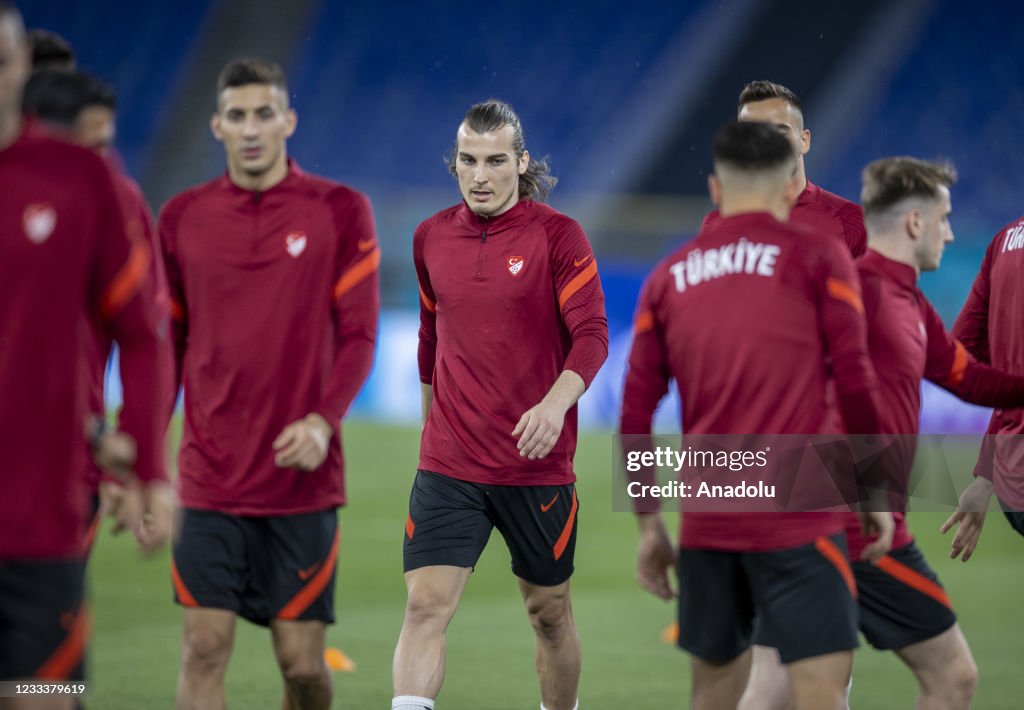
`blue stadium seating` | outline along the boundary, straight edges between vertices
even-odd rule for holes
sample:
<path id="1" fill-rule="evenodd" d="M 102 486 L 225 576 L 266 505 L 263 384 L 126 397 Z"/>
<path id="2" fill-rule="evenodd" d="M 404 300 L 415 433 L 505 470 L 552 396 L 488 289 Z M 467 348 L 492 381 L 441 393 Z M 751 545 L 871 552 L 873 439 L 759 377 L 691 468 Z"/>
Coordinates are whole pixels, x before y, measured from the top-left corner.
<path id="1" fill-rule="evenodd" d="M 77 53 L 79 66 L 112 82 L 119 94 L 118 148 L 132 175 L 142 175 L 149 144 L 163 120 L 180 120 L 180 116 L 166 101 L 182 72 L 188 69 L 186 58 L 212 0 L 148 0 L 144 2 L 124 2 L 120 0 L 93 0 L 87 4 L 68 0 L 34 0 L 21 5 L 28 28 L 45 28 L 59 33 L 72 43 Z"/>

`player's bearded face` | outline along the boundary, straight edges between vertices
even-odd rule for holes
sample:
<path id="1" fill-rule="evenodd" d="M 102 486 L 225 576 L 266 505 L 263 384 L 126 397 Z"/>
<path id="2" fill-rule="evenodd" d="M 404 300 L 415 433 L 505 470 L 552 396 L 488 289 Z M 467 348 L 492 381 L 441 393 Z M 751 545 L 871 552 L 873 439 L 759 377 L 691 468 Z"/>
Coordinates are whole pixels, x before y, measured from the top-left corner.
<path id="1" fill-rule="evenodd" d="M 463 124 L 459 129 L 457 136 L 456 173 L 462 195 L 466 203 L 474 213 L 488 217 L 500 215 L 518 202 L 518 178 L 527 168 L 529 161 L 528 152 L 517 158 L 514 149 L 514 132 L 511 126 L 504 126 L 497 130 L 478 134 Z"/>
<path id="2" fill-rule="evenodd" d="M 940 186 L 940 199 L 927 202 L 922 211 L 922 218 L 923 226 L 917 249 L 918 255 L 917 259 L 919 267 L 922 271 L 931 271 L 939 268 L 946 243 L 953 242 L 954 237 L 949 218 L 951 211 L 951 203 L 949 190 L 944 186 Z"/>
<path id="3" fill-rule="evenodd" d="M 252 176 L 262 175 L 286 159 L 285 142 L 293 133 L 296 125 L 296 114 L 287 107 L 285 94 L 277 87 L 261 84 L 250 84 L 245 86 L 227 88 L 221 94 L 217 113 L 213 117 L 212 126 L 215 137 L 224 144 L 229 164 L 233 171 L 246 173 Z"/>

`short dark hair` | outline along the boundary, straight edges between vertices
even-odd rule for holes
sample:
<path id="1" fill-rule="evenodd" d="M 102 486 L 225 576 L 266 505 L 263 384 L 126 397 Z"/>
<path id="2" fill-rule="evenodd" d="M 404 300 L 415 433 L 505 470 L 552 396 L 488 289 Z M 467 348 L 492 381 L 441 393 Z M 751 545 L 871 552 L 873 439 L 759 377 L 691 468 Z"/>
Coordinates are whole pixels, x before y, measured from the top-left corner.
<path id="1" fill-rule="evenodd" d="M 792 145 L 772 124 L 750 121 L 735 121 L 723 125 L 716 134 L 713 145 L 713 155 L 716 166 L 721 165 L 744 172 L 764 172 L 780 168 L 795 158 L 795 153 Z"/>
<path id="2" fill-rule="evenodd" d="M 287 98 L 288 90 L 285 72 L 279 64 L 265 60 L 247 57 L 234 60 L 225 66 L 219 74 L 217 82 L 217 100 L 225 89 L 254 84 L 267 85 L 279 88 Z"/>
<path id="3" fill-rule="evenodd" d="M 932 162 L 906 156 L 898 156 L 876 160 L 867 165 L 862 172 L 861 204 L 865 217 L 883 212 L 905 199 L 913 197 L 921 197 L 927 199 L 937 199 L 940 195 L 940 187 L 951 188 L 957 180 L 957 172 L 951 163 L 943 161 Z"/>
<path id="4" fill-rule="evenodd" d="M 62 36 L 54 32 L 43 29 L 33 29 L 27 33 L 27 39 L 31 48 L 32 70 L 55 69 L 74 70 L 76 59 L 72 45 Z"/>
<path id="5" fill-rule="evenodd" d="M 757 80 L 749 82 L 739 94 L 738 110 L 743 108 L 746 104 L 773 99 L 782 99 L 798 110 L 802 112 L 800 101 L 795 93 L 783 85 L 765 80 Z"/>
<path id="6" fill-rule="evenodd" d="M 513 151 L 518 159 L 525 153 L 525 137 L 520 118 L 509 103 L 496 99 L 490 100 L 472 105 L 462 120 L 473 132 L 482 133 L 496 131 L 505 126 L 511 126 L 513 130 Z M 550 172 L 548 156 L 537 158 L 531 158 L 525 173 L 519 176 L 518 185 L 518 195 L 520 199 L 531 199 L 544 202 L 558 181 Z M 448 166 L 451 173 L 456 175 L 456 162 L 458 147 L 456 138 L 456 143 L 448 157 Z"/>
<path id="7" fill-rule="evenodd" d="M 72 128 L 81 111 L 91 106 L 102 106 L 116 111 L 116 93 L 111 85 L 99 78 L 82 71 L 72 71 L 47 69 L 32 73 L 25 86 L 22 103 L 23 112 L 27 115 L 34 116 L 44 121 L 68 128 Z"/>

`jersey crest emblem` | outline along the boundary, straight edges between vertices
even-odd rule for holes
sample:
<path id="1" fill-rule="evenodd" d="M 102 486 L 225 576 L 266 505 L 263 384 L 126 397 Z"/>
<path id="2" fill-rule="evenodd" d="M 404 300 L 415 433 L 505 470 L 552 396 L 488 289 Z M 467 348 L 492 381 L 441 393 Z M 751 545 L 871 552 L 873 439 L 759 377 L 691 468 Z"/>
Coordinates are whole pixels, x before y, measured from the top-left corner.
<path id="1" fill-rule="evenodd" d="M 307 245 L 307 237 L 305 232 L 299 231 L 288 233 L 285 242 L 287 252 L 295 259 L 302 254 Z"/>
<path id="2" fill-rule="evenodd" d="M 40 244 L 48 239 L 54 231 L 57 221 L 57 214 L 55 209 L 51 204 L 43 203 L 34 203 L 26 206 L 23 215 L 23 226 L 26 237 L 34 244 Z"/>
<path id="3" fill-rule="evenodd" d="M 525 264 L 523 256 L 511 256 L 507 258 L 507 267 L 512 276 L 517 276 L 521 272 Z"/>

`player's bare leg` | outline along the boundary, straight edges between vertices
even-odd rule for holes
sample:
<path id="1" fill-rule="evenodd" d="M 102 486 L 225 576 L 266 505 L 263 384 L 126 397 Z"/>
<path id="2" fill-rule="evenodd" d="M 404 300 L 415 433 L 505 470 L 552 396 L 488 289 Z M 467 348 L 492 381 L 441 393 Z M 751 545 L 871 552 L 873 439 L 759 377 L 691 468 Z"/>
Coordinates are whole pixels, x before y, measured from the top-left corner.
<path id="1" fill-rule="evenodd" d="M 786 667 L 794 697 L 796 710 L 847 710 L 847 689 L 852 669 L 852 651 L 844 651 L 814 657 L 788 664 Z"/>
<path id="2" fill-rule="evenodd" d="M 270 625 L 275 655 L 285 683 L 282 710 L 326 710 L 330 707 L 332 691 L 331 677 L 324 659 L 326 644 L 326 625 L 320 621 L 295 621 L 273 620 Z"/>
<path id="3" fill-rule="evenodd" d="M 202 608 L 185 608 L 184 613 L 184 627 L 182 641 L 181 666 L 178 683 L 176 709 L 181 710 L 223 710 L 226 706 L 224 686 L 225 673 L 232 649 L 235 625 L 235 613 L 226 610 Z"/>
<path id="4" fill-rule="evenodd" d="M 793 698 L 786 669 L 782 663 L 776 648 L 754 645 L 752 651 L 752 659 L 749 677 L 737 710 L 788 710 L 793 707 Z"/>
<path id="5" fill-rule="evenodd" d="M 581 665 L 581 651 L 578 631 L 573 617 L 569 581 L 553 587 L 534 585 L 519 579 L 520 589 L 536 639 L 535 661 L 540 684 L 542 701 L 546 710 L 571 710 L 576 706 Z"/>
<path id="6" fill-rule="evenodd" d="M 920 690 L 916 705 L 917 710 L 960 710 L 969 708 L 977 683 L 978 671 L 968 645 L 957 623 L 945 632 L 925 641 L 907 646 L 896 651 L 897 655 L 905 662 L 918 679 Z"/>
<path id="7" fill-rule="evenodd" d="M 691 655 L 692 692 L 691 710 L 719 710 L 723 708 L 736 708 L 747 681 L 750 669 L 751 653 L 749 649 L 727 663 L 710 663 Z"/>
<path id="8" fill-rule="evenodd" d="M 445 565 L 433 565 L 405 573 L 408 595 L 404 621 L 393 660 L 393 688 L 395 696 L 413 696 L 436 698 L 444 679 L 445 663 L 445 636 L 447 627 L 453 617 L 470 575 L 472 569 Z"/>

